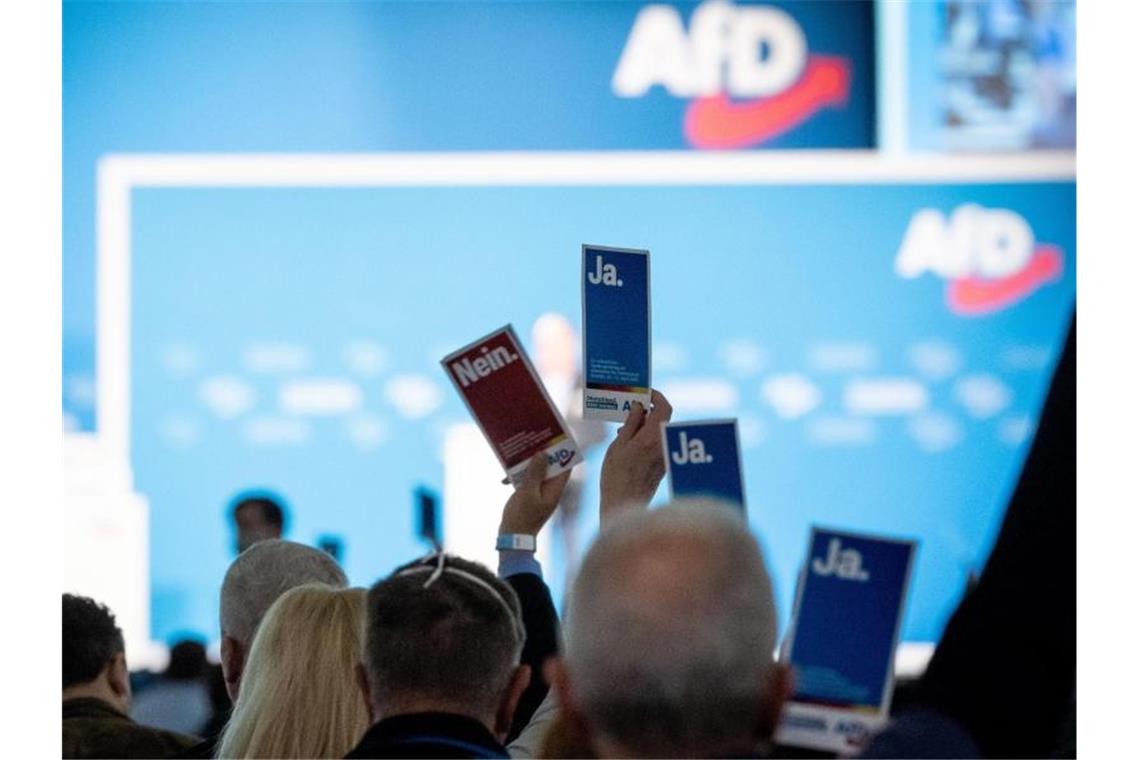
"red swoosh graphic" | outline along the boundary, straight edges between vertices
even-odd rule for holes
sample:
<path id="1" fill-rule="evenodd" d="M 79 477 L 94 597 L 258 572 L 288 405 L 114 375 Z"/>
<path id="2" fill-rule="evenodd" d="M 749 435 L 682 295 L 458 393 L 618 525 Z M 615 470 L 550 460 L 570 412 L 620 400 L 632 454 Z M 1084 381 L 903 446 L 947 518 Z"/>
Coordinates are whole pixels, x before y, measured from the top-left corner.
<path id="1" fill-rule="evenodd" d="M 739 148 L 758 144 L 786 132 L 805 121 L 825 106 L 839 106 L 846 103 L 850 89 L 850 64 L 847 59 L 829 56 L 810 56 L 803 74 L 795 84 L 777 95 L 735 103 L 725 94 L 692 99 L 684 117 L 684 133 L 690 144 L 698 148 Z"/>
<path id="2" fill-rule="evenodd" d="M 1063 258 L 1060 248 L 1055 245 L 1038 245 L 1025 269 L 1007 277 L 996 279 L 984 279 L 976 277 L 968 277 L 950 281 L 947 286 L 946 297 L 949 308 L 955 313 L 973 316 L 986 314 L 1006 307 L 1026 297 L 1046 283 L 1059 279 L 1063 270 Z"/>

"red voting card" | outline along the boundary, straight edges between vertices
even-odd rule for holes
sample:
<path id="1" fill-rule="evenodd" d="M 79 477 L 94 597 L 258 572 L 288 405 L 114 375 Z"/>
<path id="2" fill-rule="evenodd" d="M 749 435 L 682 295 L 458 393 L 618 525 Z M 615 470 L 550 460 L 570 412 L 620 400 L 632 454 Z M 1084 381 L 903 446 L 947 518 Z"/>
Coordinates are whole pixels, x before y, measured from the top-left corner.
<path id="1" fill-rule="evenodd" d="M 548 459 L 547 479 L 570 468 L 582 460 L 581 453 L 564 420 L 552 402 L 512 328 L 508 325 L 445 357 L 441 363 L 513 483 L 520 481 L 530 459 L 538 452 L 545 451 Z"/>

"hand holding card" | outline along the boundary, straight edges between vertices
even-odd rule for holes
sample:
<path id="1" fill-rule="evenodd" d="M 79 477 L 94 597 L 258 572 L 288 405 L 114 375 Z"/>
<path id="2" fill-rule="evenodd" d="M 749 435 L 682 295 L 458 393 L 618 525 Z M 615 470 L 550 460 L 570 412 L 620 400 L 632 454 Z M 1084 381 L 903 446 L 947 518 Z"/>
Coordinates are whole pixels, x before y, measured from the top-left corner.
<path id="1" fill-rule="evenodd" d="M 653 407 L 647 411 L 639 402 L 635 402 L 624 425 L 617 431 L 617 436 L 607 450 L 602 467 L 600 487 L 600 504 L 601 520 L 604 524 L 619 513 L 628 509 L 644 509 L 655 494 L 666 471 L 661 444 L 662 425 L 670 420 L 673 411 L 669 402 L 660 392 L 652 390 Z"/>
<path id="2" fill-rule="evenodd" d="M 546 455 L 540 452 L 534 456 L 528 464 L 522 480 L 510 497 L 504 507 L 499 529 L 500 534 L 510 534 L 537 535 L 547 522 L 557 507 L 570 476 L 571 471 L 567 470 L 552 478 L 544 479 L 547 468 Z"/>
<path id="3" fill-rule="evenodd" d="M 508 325 L 445 357 L 441 364 L 481 429 L 511 481 L 518 486 L 531 459 L 537 453 L 545 453 L 548 464 L 545 477 L 551 478 L 569 469 L 582 460 L 580 451 L 561 415 L 551 401 L 512 328 Z"/>

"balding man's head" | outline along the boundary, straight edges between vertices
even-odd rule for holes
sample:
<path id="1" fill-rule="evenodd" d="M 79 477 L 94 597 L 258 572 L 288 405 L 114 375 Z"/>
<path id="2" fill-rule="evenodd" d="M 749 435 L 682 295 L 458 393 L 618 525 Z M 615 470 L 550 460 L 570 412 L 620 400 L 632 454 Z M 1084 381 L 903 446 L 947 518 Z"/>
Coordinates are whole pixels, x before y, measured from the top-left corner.
<path id="1" fill-rule="evenodd" d="M 768 738 L 786 690 L 786 673 L 775 664 L 776 618 L 771 585 L 758 545 L 738 511 L 713 502 L 679 502 L 671 506 L 622 518 L 602 532 L 583 562 L 572 593 L 566 621 L 565 665 L 569 700 L 603 750 L 652 756 L 693 756 L 748 751 L 756 741 Z"/>
<path id="2" fill-rule="evenodd" d="M 222 636 L 222 666 L 231 699 L 236 699 L 246 655 L 260 621 L 275 601 L 292 588 L 309 583 L 321 583 L 337 588 L 347 588 L 347 578 L 335 560 L 325 552 L 299 543 L 281 540 L 266 540 L 255 543 L 237 557 L 230 566 L 222 584 L 220 604 L 220 624 Z"/>

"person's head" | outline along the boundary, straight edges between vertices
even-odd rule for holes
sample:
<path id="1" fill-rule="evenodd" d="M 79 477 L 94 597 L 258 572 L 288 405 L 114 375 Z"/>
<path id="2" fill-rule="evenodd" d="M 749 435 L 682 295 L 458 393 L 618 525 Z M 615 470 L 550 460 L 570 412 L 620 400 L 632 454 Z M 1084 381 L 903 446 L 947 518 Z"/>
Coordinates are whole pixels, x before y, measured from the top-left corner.
<path id="1" fill-rule="evenodd" d="M 104 606 L 87 597 L 63 593 L 62 602 L 62 680 L 63 699 L 90 697 L 101 699 L 124 713 L 130 712 L 131 694 L 122 633 L 117 625 L 113 614 Z"/>
<path id="2" fill-rule="evenodd" d="M 507 735 L 517 701 L 530 680 L 529 666 L 519 666 L 525 636 L 518 599 L 513 590 L 482 565 L 448 555 L 441 566 L 438 555 L 406 565 L 373 586 L 368 593 L 367 644 L 359 678 L 374 721 L 401 714 L 432 711 L 459 714 L 479 720 L 501 740 Z"/>
<path id="3" fill-rule="evenodd" d="M 166 669 L 163 674 L 165 678 L 180 681 L 191 681 L 203 678 L 207 671 L 208 663 L 205 645 L 200 640 L 192 639 L 181 639 L 170 648 L 170 658 Z"/>
<path id="4" fill-rule="evenodd" d="M 548 673 L 559 691 L 566 713 L 588 735 L 602 756 L 691 757 L 746 753 L 771 736 L 790 687 L 788 670 L 774 661 L 777 623 L 771 584 L 758 544 L 738 511 L 716 502 L 683 501 L 652 511 L 624 515 L 602 531 L 582 563 L 570 597 L 565 626 L 564 661 L 551 663 Z"/>
<path id="5" fill-rule="evenodd" d="M 347 587 L 347 578 L 337 563 L 324 551 L 293 542 L 278 540 L 261 541 L 238 556 L 229 567 L 222 585 L 220 597 L 220 615 L 222 668 L 230 698 L 236 701 L 249 648 L 259 623 L 273 603 L 286 591 L 307 583 L 322 583 L 339 588 Z"/>
<path id="6" fill-rule="evenodd" d="M 278 539 L 283 536 L 285 527 L 285 509 L 279 497 L 268 492 L 258 491 L 239 494 L 233 501 L 231 508 L 232 517 L 236 530 L 236 548 L 239 555 L 256 542 L 269 539 Z"/>
<path id="7" fill-rule="evenodd" d="M 283 593 L 266 614 L 253 640 L 238 700 L 220 741 L 219 758 L 323 758 L 342 757 L 353 748 L 369 725 L 369 714 L 356 684 L 355 669 L 363 656 L 366 591 L 360 588 L 341 589 L 318 583 L 299 586 Z"/>

